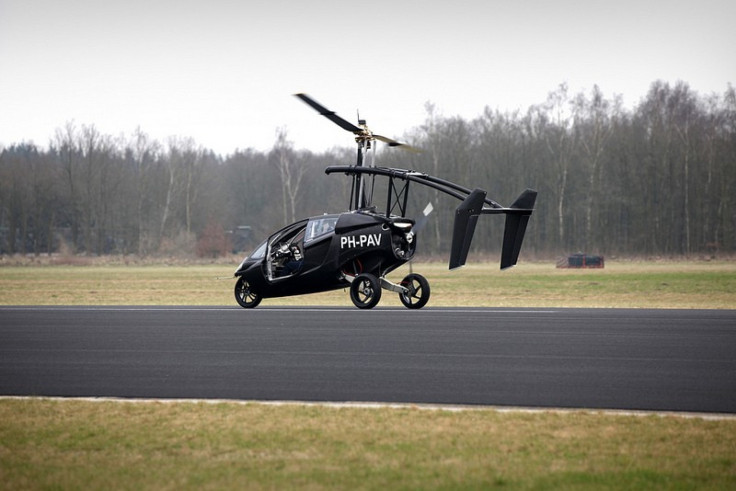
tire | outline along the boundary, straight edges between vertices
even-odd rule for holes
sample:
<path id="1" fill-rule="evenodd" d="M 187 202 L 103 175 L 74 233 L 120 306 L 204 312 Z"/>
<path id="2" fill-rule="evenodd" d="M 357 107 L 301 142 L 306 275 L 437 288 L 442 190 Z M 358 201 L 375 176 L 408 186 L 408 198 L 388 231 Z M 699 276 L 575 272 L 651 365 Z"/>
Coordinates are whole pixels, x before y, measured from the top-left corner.
<path id="1" fill-rule="evenodd" d="M 429 283 L 426 278 L 419 274 L 409 274 L 402 280 L 401 285 L 409 289 L 408 293 L 399 293 L 400 300 L 404 306 L 410 309 L 419 309 L 426 305 L 430 296 L 430 288 Z"/>
<path id="2" fill-rule="evenodd" d="M 234 292 L 237 303 L 244 308 L 254 308 L 259 305 L 262 299 L 261 295 L 252 290 L 249 283 L 241 276 L 235 284 Z"/>
<path id="3" fill-rule="evenodd" d="M 372 274 L 367 273 L 358 275 L 353 281 L 350 286 L 350 295 L 354 305 L 360 309 L 372 309 L 380 300 L 382 291 L 379 280 Z"/>

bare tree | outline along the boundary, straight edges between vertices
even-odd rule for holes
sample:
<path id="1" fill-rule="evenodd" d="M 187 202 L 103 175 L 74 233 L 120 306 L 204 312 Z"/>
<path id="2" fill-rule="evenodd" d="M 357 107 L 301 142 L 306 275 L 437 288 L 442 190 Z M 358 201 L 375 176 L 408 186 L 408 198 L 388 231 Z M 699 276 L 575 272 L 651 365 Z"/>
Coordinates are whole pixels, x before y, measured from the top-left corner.
<path id="1" fill-rule="evenodd" d="M 154 193 L 152 185 L 152 167 L 159 155 L 160 149 L 158 142 L 154 141 L 138 127 L 129 142 L 128 147 L 133 163 L 133 169 L 135 185 L 136 216 L 135 223 L 135 249 L 141 254 L 145 255 L 149 253 L 148 247 L 150 246 L 146 229 L 145 203 L 149 200 L 148 195 Z"/>
<path id="2" fill-rule="evenodd" d="M 610 104 L 604 97 L 599 87 L 595 84 L 589 100 L 582 92 L 574 100 L 574 126 L 578 135 L 578 140 L 584 156 L 583 168 L 587 174 L 587 184 L 584 189 L 585 199 L 585 231 L 584 244 L 588 247 L 592 245 L 593 235 L 593 213 L 597 204 L 595 200 L 601 194 L 600 181 L 601 166 L 605 153 L 607 143 L 611 135 L 613 128 L 611 120 L 615 117 L 612 113 L 613 109 Z"/>
<path id="3" fill-rule="evenodd" d="M 76 127 L 72 121 L 65 123 L 63 128 L 57 129 L 55 135 L 55 141 L 56 151 L 61 164 L 66 185 L 67 201 L 66 211 L 67 217 L 65 217 L 69 225 L 71 233 L 71 246 L 75 252 L 78 246 L 78 238 L 80 225 L 79 194 L 77 183 L 78 179 L 77 175 L 80 171 L 80 156 L 81 152 L 78 146 L 77 131 Z"/>
<path id="4" fill-rule="evenodd" d="M 564 247 L 567 243 L 566 228 L 566 200 L 568 192 L 568 181 L 574 152 L 577 144 L 575 134 L 572 130 L 574 122 L 570 109 L 570 101 L 567 84 L 561 84 L 556 91 L 549 93 L 544 109 L 551 117 L 551 124 L 542 135 L 554 164 L 554 169 L 557 179 L 557 205 L 558 237 L 559 244 Z"/>
<path id="5" fill-rule="evenodd" d="M 297 201 L 301 184 L 306 168 L 297 161 L 296 154 L 293 149 L 293 143 L 287 139 L 287 134 L 286 129 L 282 128 L 277 131 L 276 142 L 274 146 L 273 153 L 278 168 L 282 183 L 282 197 L 284 213 L 284 225 L 295 221 Z"/>

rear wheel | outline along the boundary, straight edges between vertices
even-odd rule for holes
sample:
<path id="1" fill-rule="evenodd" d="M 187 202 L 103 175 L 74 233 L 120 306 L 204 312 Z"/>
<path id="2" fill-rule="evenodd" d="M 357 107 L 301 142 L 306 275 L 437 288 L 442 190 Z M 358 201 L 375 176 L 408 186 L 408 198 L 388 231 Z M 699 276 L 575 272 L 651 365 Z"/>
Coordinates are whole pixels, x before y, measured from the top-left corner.
<path id="1" fill-rule="evenodd" d="M 252 290 L 250 285 L 243 277 L 239 277 L 234 289 L 235 298 L 239 305 L 244 308 L 254 308 L 261 302 L 262 298 L 259 294 Z"/>
<path id="2" fill-rule="evenodd" d="M 430 295 L 430 289 L 429 284 L 425 277 L 419 274 L 409 274 L 401 281 L 401 286 L 406 287 L 408 291 L 405 293 L 399 293 L 399 297 L 404 306 L 410 309 L 420 309 L 428 302 Z"/>
<path id="3" fill-rule="evenodd" d="M 358 275 L 353 281 L 350 286 L 350 296 L 355 306 L 361 309 L 371 309 L 378 303 L 381 297 L 381 288 L 379 280 L 372 274 L 367 273 Z"/>

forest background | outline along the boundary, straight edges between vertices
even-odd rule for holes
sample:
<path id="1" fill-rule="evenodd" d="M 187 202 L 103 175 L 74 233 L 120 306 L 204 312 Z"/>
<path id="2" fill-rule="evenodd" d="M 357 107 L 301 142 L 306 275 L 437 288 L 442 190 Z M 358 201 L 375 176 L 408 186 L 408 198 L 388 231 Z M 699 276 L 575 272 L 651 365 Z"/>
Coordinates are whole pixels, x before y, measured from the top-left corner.
<path id="1" fill-rule="evenodd" d="M 624 108 L 620 96 L 606 97 L 596 85 L 590 91 L 571 94 L 564 83 L 551 92 L 545 102 L 514 112 L 498 112 L 487 107 L 473 120 L 438 114 L 433 104 L 427 102 L 425 124 L 407 131 L 402 139 L 423 150 L 420 154 L 379 148 L 377 165 L 413 169 L 468 186 L 484 188 L 491 198 L 507 206 L 527 187 L 540 192 L 525 240 L 524 255 L 546 257 L 580 251 L 615 256 L 731 256 L 736 250 L 736 93 L 730 84 L 725 94 L 700 95 L 685 82 L 654 81 L 647 95 L 634 108 Z M 106 135 L 93 126 L 68 121 L 45 147 L 22 141 L 0 151 L 0 254 L 173 255 L 212 257 L 250 249 L 279 227 L 304 217 L 347 210 L 350 190 L 349 178 L 324 175 L 326 165 L 354 165 L 355 151 L 346 134 L 346 146 L 319 153 L 294 148 L 284 128 L 276 129 L 273 149 L 264 153 L 246 147 L 224 156 L 197 145 L 193 138 L 173 137 L 164 142 L 153 140 L 140 128 L 128 136 Z M 408 216 L 417 217 L 429 201 L 435 210 L 419 244 L 419 253 L 429 257 L 449 251 L 452 219 L 457 202 L 432 190 L 412 186 Z M 485 217 L 476 231 L 472 254 L 497 254 L 501 247 L 502 220 Z M 324 131 L 342 131 L 319 120 L 315 114 L 315 124 L 325 124 Z"/>

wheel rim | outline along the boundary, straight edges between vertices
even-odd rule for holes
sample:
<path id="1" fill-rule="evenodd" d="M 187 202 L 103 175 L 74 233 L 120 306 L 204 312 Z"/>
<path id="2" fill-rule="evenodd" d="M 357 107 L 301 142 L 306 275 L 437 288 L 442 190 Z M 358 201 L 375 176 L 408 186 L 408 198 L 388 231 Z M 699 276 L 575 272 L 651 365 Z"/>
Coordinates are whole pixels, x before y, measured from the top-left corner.
<path id="1" fill-rule="evenodd" d="M 252 303 L 256 300 L 257 296 L 257 295 L 251 292 L 247 293 L 244 290 L 241 295 L 241 299 L 246 303 Z"/>
<path id="2" fill-rule="evenodd" d="M 421 285 L 416 279 L 412 279 L 408 284 L 401 284 L 408 289 L 408 293 L 401 293 L 402 297 L 407 304 L 411 305 L 415 304 L 421 300 L 423 292 Z"/>
<path id="3" fill-rule="evenodd" d="M 357 290 L 357 297 L 360 302 L 364 304 L 368 304 L 375 294 L 375 292 L 371 285 L 370 281 L 366 279 L 360 281 Z"/>

